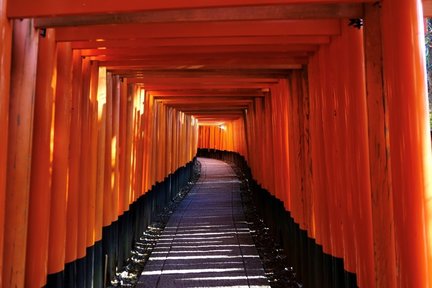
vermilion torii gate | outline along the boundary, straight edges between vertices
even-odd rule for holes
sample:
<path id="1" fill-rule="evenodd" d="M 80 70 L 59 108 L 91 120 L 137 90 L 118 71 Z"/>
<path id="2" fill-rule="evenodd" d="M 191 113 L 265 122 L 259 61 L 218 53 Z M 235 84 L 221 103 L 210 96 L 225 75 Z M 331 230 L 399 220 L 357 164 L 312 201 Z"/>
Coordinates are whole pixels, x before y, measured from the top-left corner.
<path id="1" fill-rule="evenodd" d="M 98 276 L 104 261 L 96 251 L 103 248 L 112 230 L 146 194 L 192 160 L 198 147 L 238 152 L 245 157 L 257 182 L 284 203 L 284 207 L 325 253 L 344 260 L 344 270 L 356 273 L 359 287 L 432 287 L 432 163 L 425 74 L 423 19 L 432 14 L 432 1 L 402 0 L 363 1 L 359 0 L 216 0 L 124 1 L 106 0 L 56 1 L 0 0 L 0 212 L 0 287 L 38 287 L 71 281 L 79 286 L 80 272 L 71 273 L 84 258 L 88 272 Z M 96 286 L 102 283 L 95 277 L 88 280 Z"/>

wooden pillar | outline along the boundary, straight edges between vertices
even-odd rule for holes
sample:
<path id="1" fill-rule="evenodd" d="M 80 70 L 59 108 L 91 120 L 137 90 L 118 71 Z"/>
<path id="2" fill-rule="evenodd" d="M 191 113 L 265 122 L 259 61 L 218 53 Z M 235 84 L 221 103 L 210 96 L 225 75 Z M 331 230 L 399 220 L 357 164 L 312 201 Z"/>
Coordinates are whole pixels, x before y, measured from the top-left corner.
<path id="1" fill-rule="evenodd" d="M 177 111 L 174 109 L 172 109 L 172 131 L 173 135 L 172 148 L 171 146 L 172 152 L 172 169 L 174 172 L 177 168 L 178 158 L 178 154 L 176 150 L 178 138 L 178 134 L 177 117 Z"/>
<path id="2" fill-rule="evenodd" d="M 114 208 L 113 198 L 115 181 L 114 168 L 115 167 L 116 155 L 113 124 L 113 77 L 111 73 L 107 71 L 106 76 L 106 108 L 105 149 L 104 182 L 103 205 L 103 245 L 103 253 L 105 269 L 104 274 L 104 283 L 108 283 L 110 278 L 114 275 L 115 271 L 116 255 L 115 251 L 117 247 L 115 239 L 117 226 L 113 222 L 116 217 L 117 212 Z"/>
<path id="3" fill-rule="evenodd" d="M 96 198 L 97 182 L 97 171 L 98 149 L 98 101 L 97 103 L 98 89 L 99 65 L 97 61 L 90 61 L 90 80 L 89 87 L 90 85 L 89 106 L 89 138 L 88 142 L 89 148 L 88 165 L 89 172 L 88 189 L 87 222 L 87 230 L 86 249 L 91 248 L 92 254 L 90 254 L 89 262 L 87 262 L 87 273 L 94 275 L 94 269 L 89 267 L 94 267 L 94 253 L 96 238 L 96 216 L 97 210 L 96 211 L 97 202 Z M 86 277 L 93 281 L 92 277 Z"/>
<path id="4" fill-rule="evenodd" d="M 113 159 L 112 152 L 112 125 L 113 121 L 112 100 L 112 77 L 111 73 L 107 72 L 106 81 L 106 117 L 105 140 L 105 162 L 104 169 L 105 173 L 104 178 L 103 210 L 103 226 L 106 227 L 110 225 L 113 220 L 112 195 L 114 180 L 112 177 L 112 163 Z"/>
<path id="5" fill-rule="evenodd" d="M 167 137 L 167 143 L 166 147 L 167 155 L 167 165 L 168 173 L 173 173 L 175 170 L 172 169 L 172 155 L 173 147 L 172 149 L 173 141 L 173 131 L 172 127 L 173 127 L 172 123 L 173 113 L 173 109 L 171 108 L 167 108 L 167 132 L 168 130 Z"/>
<path id="6" fill-rule="evenodd" d="M 124 89 L 127 90 L 122 92 L 122 99 L 124 98 L 125 103 L 126 107 L 126 123 L 125 127 L 126 132 L 125 151 L 125 166 L 124 175 L 125 173 L 124 192 L 123 209 L 126 210 L 128 209 L 129 205 L 133 200 L 132 190 L 132 157 L 133 149 L 132 151 L 133 143 L 133 114 L 134 110 L 132 98 L 133 92 L 133 85 L 129 85 L 126 83 L 124 83 Z"/>
<path id="7" fill-rule="evenodd" d="M 271 97 L 270 92 L 267 92 L 264 103 L 264 117 L 265 133 L 264 144 L 266 148 L 266 156 L 265 162 L 261 163 L 267 163 L 265 171 L 264 169 L 265 174 L 265 178 L 268 184 L 266 188 L 274 194 L 275 193 L 274 184 L 275 180 L 274 169 L 274 165 L 273 165 L 275 157 L 274 156 L 274 145 L 273 128 L 271 124 L 271 117 L 272 113 L 271 104 Z"/>
<path id="8" fill-rule="evenodd" d="M 340 37 L 337 36 L 332 38 L 326 59 L 326 69 L 322 69 L 321 73 L 326 74 L 325 87 L 323 98 L 324 109 L 324 125 L 325 145 L 327 149 L 326 154 L 329 157 L 326 159 L 328 183 L 327 200 L 329 204 L 329 210 L 330 230 L 332 250 L 332 256 L 339 258 L 343 258 L 344 254 L 343 229 L 341 202 L 342 187 L 339 178 L 341 172 L 343 176 L 343 172 L 339 170 L 340 157 L 339 152 L 341 145 L 341 136 L 338 130 L 341 116 L 338 110 L 338 98 L 340 95 L 340 73 L 337 60 L 340 55 Z"/>
<path id="9" fill-rule="evenodd" d="M 143 169 L 144 147 L 144 120 L 143 103 L 144 99 L 141 96 L 141 89 L 138 87 L 136 87 L 138 109 L 139 124 L 137 134 L 138 132 L 138 145 L 139 149 L 138 150 L 137 169 L 138 174 L 137 181 L 137 189 L 138 193 L 137 198 L 143 194 L 145 192 L 142 187 L 143 187 L 143 179 L 144 179 L 143 175 L 144 171 Z"/>
<path id="10" fill-rule="evenodd" d="M 24 287 L 25 265 L 27 238 L 28 210 L 31 169 L 33 118 L 37 59 L 38 37 L 37 32 L 33 29 L 33 20 L 14 20 L 12 55 L 10 97 L 8 148 L 6 195 L 4 239 L 3 287 Z"/>
<path id="11" fill-rule="evenodd" d="M 72 108 L 70 135 L 69 160 L 69 176 L 67 202 L 67 221 L 66 254 L 65 259 L 66 263 L 70 263 L 76 260 L 78 255 L 78 228 L 79 222 L 78 218 L 79 210 L 79 203 L 80 185 L 81 181 L 80 174 L 81 146 L 81 125 L 82 117 L 81 112 L 82 90 L 82 59 L 79 51 L 75 50 L 73 52 L 73 70 L 72 103 L 71 110 Z"/>
<path id="12" fill-rule="evenodd" d="M 351 171 L 347 178 L 348 179 L 347 188 L 350 192 L 347 201 L 347 224 L 343 229 L 348 232 L 348 238 L 346 250 L 353 256 L 352 260 L 356 260 L 355 265 L 356 270 L 350 272 L 356 272 L 358 285 L 361 287 L 375 287 L 374 255 L 373 250 L 372 203 L 371 199 L 369 149 L 368 137 L 367 104 L 364 64 L 363 37 L 363 31 L 350 27 L 346 26 L 342 28 L 344 35 L 344 57 L 346 57 L 344 74 L 348 85 L 347 90 L 346 105 L 347 125 L 346 146 L 351 160 L 347 162 Z M 353 238 L 357 240 L 352 241 Z"/>
<path id="13" fill-rule="evenodd" d="M 61 272 L 64 268 L 65 258 L 66 224 L 66 207 L 68 191 L 69 165 L 70 126 L 71 118 L 72 90 L 72 51 L 70 43 L 57 43 L 57 81 L 55 99 L 54 134 L 54 145 L 52 171 L 51 196 L 50 219 L 49 251 L 48 260 L 48 274 L 53 274 Z"/>
<path id="14" fill-rule="evenodd" d="M 320 158 L 318 171 L 319 170 L 322 178 L 320 190 L 320 198 L 317 203 L 322 203 L 321 209 L 322 213 L 320 216 L 321 220 L 323 246 L 323 252 L 327 254 L 332 255 L 333 250 L 331 240 L 332 236 L 331 213 L 331 206 L 329 192 L 331 190 L 328 176 L 327 175 L 329 169 L 327 165 L 330 163 L 326 140 L 326 124 L 328 121 L 326 120 L 325 101 L 326 75 L 321 71 L 326 71 L 326 60 L 328 56 L 328 47 L 322 47 L 320 50 L 320 54 L 318 60 L 319 88 L 318 86 L 317 108 L 319 112 L 318 120 L 319 124 L 318 132 L 320 140 L 319 141 L 320 152 L 319 154 Z"/>
<path id="15" fill-rule="evenodd" d="M 290 90 L 288 103 L 289 113 L 289 120 L 288 121 L 289 125 L 288 129 L 289 133 L 289 148 L 290 170 L 291 172 L 289 180 L 290 199 L 292 216 L 296 223 L 300 224 L 304 230 L 303 223 L 300 222 L 302 210 L 300 207 L 302 202 L 301 195 L 301 186 L 300 179 L 302 156 L 300 149 L 301 140 L 299 128 L 300 124 L 299 113 L 299 96 L 297 92 L 298 85 L 297 87 L 296 75 L 291 72 L 289 86 Z"/>
<path id="16" fill-rule="evenodd" d="M 354 149 L 351 145 L 353 141 L 357 142 L 359 140 L 354 138 L 349 134 L 354 130 L 361 130 L 362 122 L 352 122 L 352 114 L 350 108 L 353 102 L 352 98 L 357 97 L 361 98 L 363 95 L 358 96 L 352 93 L 351 88 L 354 83 L 349 78 L 351 69 L 357 72 L 359 67 L 352 65 L 355 60 L 351 61 L 350 56 L 358 58 L 361 64 L 363 60 L 359 55 L 348 55 L 348 49 L 352 49 L 352 43 L 348 43 L 348 35 L 355 29 L 346 25 L 341 25 L 342 32 L 339 38 L 339 50 L 337 54 L 340 57 L 338 62 L 339 80 L 339 88 L 337 100 L 338 136 L 338 151 L 339 156 L 338 167 L 340 177 L 337 177 L 341 193 L 339 197 L 342 198 L 340 210 L 342 210 L 341 217 L 344 248 L 344 269 L 349 272 L 356 273 L 356 243 L 354 230 L 356 227 L 354 220 L 354 210 L 352 206 L 352 200 L 355 188 L 351 179 L 362 176 L 352 172 L 357 170 L 355 165 L 358 154 L 354 153 Z M 354 81 L 361 82 L 362 78 L 357 75 Z M 357 208 L 362 211 L 362 206 Z M 359 192 L 367 194 L 366 191 Z M 364 182 L 364 179 L 359 180 Z"/>
<path id="17" fill-rule="evenodd" d="M 126 79 L 121 81 L 120 96 L 120 114 L 119 119 L 120 123 L 119 128 L 119 145 L 120 149 L 119 160 L 119 184 L 120 190 L 118 210 L 118 214 L 121 215 L 127 210 L 127 204 L 129 204 L 128 195 L 127 183 L 129 183 L 129 174 L 126 174 L 127 158 L 127 132 L 128 128 L 127 123 L 127 105 L 128 101 L 127 88 L 127 83 Z"/>
<path id="18" fill-rule="evenodd" d="M 41 287 L 46 284 L 48 253 L 51 191 L 51 138 L 53 136 L 53 101 L 55 89 L 55 74 L 56 52 L 55 33 L 53 29 L 47 29 L 45 37 L 40 37 L 39 44 L 37 74 L 35 99 L 32 155 L 29 209 L 29 217 L 27 241 L 26 272 L 26 279 L 25 283 L 26 287 Z"/>
<path id="19" fill-rule="evenodd" d="M 104 198 L 105 184 L 106 179 L 105 174 L 106 139 L 106 68 L 102 67 L 99 68 L 98 87 L 97 93 L 98 109 L 98 139 L 97 160 L 96 199 L 96 203 L 95 234 L 95 241 L 101 241 L 102 237 L 102 227 L 105 226 L 105 213 L 104 206 L 105 202 Z"/>
<path id="20" fill-rule="evenodd" d="M 112 221 L 116 221 L 118 218 L 118 209 L 120 191 L 119 186 L 119 152 L 120 148 L 119 144 L 120 136 L 119 130 L 120 116 L 120 86 L 121 84 L 119 76 L 113 76 L 112 97 L 112 116 L 113 114 L 112 123 L 112 156 L 113 182 L 112 201 L 113 217 Z"/>
<path id="21" fill-rule="evenodd" d="M 426 227 L 426 220 L 430 223 L 430 219 L 425 217 L 430 210 L 425 211 L 426 204 L 430 207 L 432 199 L 431 172 L 431 152 L 426 91 L 423 18 L 420 0 L 395 0 L 382 2 L 382 18 L 383 60 L 385 88 L 384 95 L 387 102 L 389 125 L 390 151 L 391 163 L 394 227 L 395 236 L 397 284 L 404 287 L 427 287 L 428 277 L 427 244 L 427 237 L 426 232 L 430 231 L 431 227 Z"/>
<path id="22" fill-rule="evenodd" d="M 275 149 L 274 147 L 275 158 L 281 160 L 274 163 L 275 167 L 274 171 L 275 181 L 275 196 L 282 201 L 284 201 L 283 190 L 284 192 L 285 171 L 283 167 L 285 163 L 282 159 L 285 159 L 284 155 L 283 144 L 284 138 L 287 131 L 282 128 L 283 122 L 281 119 L 284 113 L 281 103 L 282 99 L 280 84 L 274 86 L 271 90 L 271 108 L 273 112 L 272 115 L 272 127 L 279 133 L 274 133 L 274 141 Z"/>
<path id="23" fill-rule="evenodd" d="M 11 54 L 12 36 L 11 22 L 6 15 L 6 6 L 7 0 L 0 0 L 0 35 L 2 35 L 2 43 L 0 46 L 0 66 L 0 91 L 0 116 L 0 131 L 3 131 L 2 141 L 0 141 L 0 211 L 5 211 L 6 184 L 7 162 L 8 125 L 9 121 L 10 77 Z M 3 267 L 3 250 L 4 228 L 4 213 L 0 213 L 0 287 L 3 287 L 3 279 L 2 275 Z"/>
<path id="24" fill-rule="evenodd" d="M 390 140 L 389 141 L 388 105 L 384 90 L 383 65 L 381 25 L 381 8 L 377 5 L 366 4 L 365 26 L 364 30 L 365 36 L 364 43 L 365 53 L 367 96 L 369 143 L 369 151 L 372 209 L 372 214 L 374 241 L 374 254 L 375 272 L 377 276 L 375 283 L 376 287 L 396 287 L 396 264 L 393 213 L 393 199 L 391 179 Z"/>
<path id="25" fill-rule="evenodd" d="M 90 105 L 89 101 L 90 93 L 90 85 L 91 71 L 90 60 L 84 58 L 82 61 L 81 103 L 80 103 L 81 123 L 80 135 L 78 137 L 80 141 L 81 149 L 79 164 L 79 182 L 78 199 L 79 203 L 78 208 L 78 221 L 77 259 L 81 259 L 86 256 L 87 240 L 87 224 L 89 215 L 88 210 L 89 198 L 89 187 L 90 149 L 91 145 L 90 130 Z M 80 275 L 78 276 L 82 282 Z"/>

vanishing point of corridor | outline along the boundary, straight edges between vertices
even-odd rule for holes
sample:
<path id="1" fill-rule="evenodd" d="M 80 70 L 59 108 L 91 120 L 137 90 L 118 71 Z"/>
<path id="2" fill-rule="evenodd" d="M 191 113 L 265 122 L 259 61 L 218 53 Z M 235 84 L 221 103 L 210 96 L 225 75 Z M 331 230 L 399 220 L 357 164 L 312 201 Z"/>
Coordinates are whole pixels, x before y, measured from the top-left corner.
<path id="1" fill-rule="evenodd" d="M 201 163 L 201 177 L 171 217 L 159 241 L 148 260 L 137 287 L 141 288 L 186 287 L 269 287 L 262 265 L 250 233 L 243 211 L 240 194 L 240 182 L 231 168 L 227 163 L 217 160 L 205 158 L 197 158 Z"/>

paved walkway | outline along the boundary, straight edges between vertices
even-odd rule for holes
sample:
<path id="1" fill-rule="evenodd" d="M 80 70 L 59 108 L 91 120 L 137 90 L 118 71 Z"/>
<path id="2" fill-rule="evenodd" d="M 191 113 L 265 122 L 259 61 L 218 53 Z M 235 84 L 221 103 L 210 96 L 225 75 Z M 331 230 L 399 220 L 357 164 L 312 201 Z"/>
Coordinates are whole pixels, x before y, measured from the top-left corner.
<path id="1" fill-rule="evenodd" d="M 260 288 L 269 287 L 262 265 L 245 220 L 240 197 L 239 181 L 230 166 L 221 161 L 203 158 L 198 158 L 202 165 L 201 177 L 171 217 L 158 243 L 152 253 L 138 282 L 138 288 L 170 287 L 253 287 Z"/>

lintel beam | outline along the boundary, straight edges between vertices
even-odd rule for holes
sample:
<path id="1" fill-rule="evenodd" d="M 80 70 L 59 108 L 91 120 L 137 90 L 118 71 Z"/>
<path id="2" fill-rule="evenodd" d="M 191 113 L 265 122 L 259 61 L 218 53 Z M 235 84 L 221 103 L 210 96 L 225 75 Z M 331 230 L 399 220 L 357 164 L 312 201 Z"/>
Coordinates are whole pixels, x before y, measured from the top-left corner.
<path id="1" fill-rule="evenodd" d="M 178 90 L 150 90 L 149 93 L 155 97 L 162 96 L 182 96 L 195 97 L 216 96 L 245 96 L 243 95 L 258 97 L 264 97 L 264 92 L 260 89 L 253 89 L 235 88 L 230 89 L 200 89 Z"/>
<path id="2" fill-rule="evenodd" d="M 182 90 L 205 89 L 233 89 L 238 88 L 261 89 L 270 88 L 272 84 L 264 83 L 236 83 L 232 84 L 232 83 L 212 85 L 204 84 L 178 84 L 174 83 L 171 85 L 163 84 L 147 85 L 143 85 L 144 90 L 161 90 L 159 91 L 168 90 Z"/>
<path id="3" fill-rule="evenodd" d="M 198 79 L 194 78 L 127 78 L 128 83 L 140 83 L 156 85 L 159 84 L 165 84 L 170 85 L 171 83 L 182 84 L 199 84 L 216 85 L 222 83 L 222 84 L 233 83 L 231 84 L 240 83 L 257 83 L 274 84 L 278 83 L 278 79 L 268 78 L 232 78 L 226 77 L 228 78 L 202 78 Z"/>
<path id="4" fill-rule="evenodd" d="M 81 1 L 69 0 L 56 1 L 48 0 L 14 0 L 8 2 L 7 13 L 8 17 L 13 18 L 45 17 L 56 16 L 102 14 L 109 13 L 114 14 L 138 11 L 163 10 L 204 8 L 215 7 L 230 7 L 241 6 L 262 5 L 263 0 L 205 0 L 201 1 L 179 0 L 152 1 L 132 0 L 125 1 L 111 0 L 106 0 L 102 2 L 98 0 L 79 0 Z M 319 4 L 342 3 L 349 2 L 346 0 L 305 0 L 301 3 L 315 3 Z M 266 5 L 282 5 L 299 3 L 299 0 L 268 0 Z M 350 3 L 355 3 L 372 2 L 376 0 L 351 0 Z"/>
<path id="5" fill-rule="evenodd" d="M 35 26 L 40 28 L 76 26 L 122 24 L 139 23 L 156 23 L 179 22 L 198 22 L 221 21 L 243 21 L 250 20 L 254 21 L 271 20 L 304 19 L 321 19 L 344 18 L 363 18 L 363 5 L 356 3 L 344 3 L 322 4 L 297 4 L 275 5 L 266 5 L 235 7 L 200 8 L 188 9 L 163 10 L 134 12 L 128 13 L 106 13 L 94 15 L 73 15 L 69 16 L 47 17 L 36 19 Z"/>
<path id="6" fill-rule="evenodd" d="M 180 47 L 187 46 L 204 47 L 247 45 L 289 45 L 293 44 L 304 45 L 311 45 L 328 44 L 331 39 L 327 36 L 323 36 L 311 35 L 307 36 L 297 35 L 290 35 L 286 36 L 283 35 L 279 36 L 266 36 L 232 37 L 194 37 L 193 39 L 187 38 L 147 38 L 131 39 L 127 41 L 122 40 L 88 41 L 77 41 L 72 43 L 72 49 L 94 49 L 106 47 L 109 48 L 134 48 L 157 47 Z"/>
<path id="7" fill-rule="evenodd" d="M 81 55 L 85 57 L 102 55 L 111 56 L 135 57 L 139 56 L 162 55 L 181 55 L 219 53 L 268 53 L 266 54 L 275 53 L 286 53 L 284 54 L 303 52 L 313 52 L 317 50 L 318 46 L 316 45 L 289 45 L 285 46 L 281 45 L 261 45 L 257 46 L 241 45 L 236 46 L 223 46 L 211 47 L 209 46 L 205 47 L 201 46 L 167 47 L 137 48 L 114 48 L 102 47 L 98 49 L 85 49 L 81 50 Z"/>
<path id="8" fill-rule="evenodd" d="M 277 36 L 319 36 L 340 35 L 340 20 L 336 19 L 318 19 L 316 20 L 292 20 L 264 21 L 258 25 L 256 21 L 243 21 L 211 22 L 199 23 L 193 22 L 171 23 L 126 24 L 120 25 L 99 25 L 83 27 L 62 27 L 56 29 L 56 40 L 59 42 L 85 41 L 89 40 L 100 41 L 125 39 L 124 40 L 144 38 L 188 38 L 193 44 L 193 38 L 198 37 L 236 37 Z"/>
<path id="9" fill-rule="evenodd" d="M 152 69 L 157 70 L 166 69 L 170 70 L 187 71 L 193 71 L 208 70 L 216 70 L 220 69 L 225 70 L 231 68 L 242 70 L 246 70 L 248 69 L 257 71 L 260 70 L 266 71 L 271 70 L 282 70 L 280 71 L 295 70 L 302 69 L 304 65 L 308 63 L 308 59 L 304 58 L 301 59 L 293 60 L 289 63 L 269 64 L 262 65 L 256 64 L 238 64 L 234 67 L 224 67 L 220 65 L 208 65 L 204 66 L 190 65 L 173 65 L 165 64 L 167 65 L 159 64 L 160 65 L 147 63 L 143 61 L 136 60 L 120 61 L 112 61 L 100 62 L 100 67 L 106 67 L 108 71 L 121 70 L 138 71 L 143 69 L 147 70 Z"/>
<path id="10" fill-rule="evenodd" d="M 204 69 L 196 70 L 141 70 L 114 69 L 108 71 L 123 78 L 135 78 L 139 77 L 146 78 L 146 77 L 153 78 L 197 78 L 197 79 L 210 77 L 217 78 L 235 77 L 236 78 L 286 78 L 289 73 L 289 70 L 242 70 L 227 69 L 211 70 L 202 70 Z"/>
<path id="11" fill-rule="evenodd" d="M 126 67 L 135 67 L 138 69 L 165 69 L 188 70 L 198 70 L 202 69 L 206 70 L 219 69 L 262 69 L 266 70 L 273 69 L 295 69 L 299 65 L 303 65 L 308 63 L 308 57 L 302 57 L 284 56 L 276 57 L 276 55 L 269 55 L 267 59 L 264 55 L 256 55 L 260 57 L 252 57 L 252 55 L 242 55 L 236 55 L 238 56 L 226 57 L 162 57 L 164 58 L 151 57 L 144 59 L 122 59 L 124 60 L 106 58 L 107 61 L 101 61 L 100 66 L 110 67 L 114 68 L 129 69 Z M 102 60 L 102 58 L 98 58 L 98 60 Z"/>

